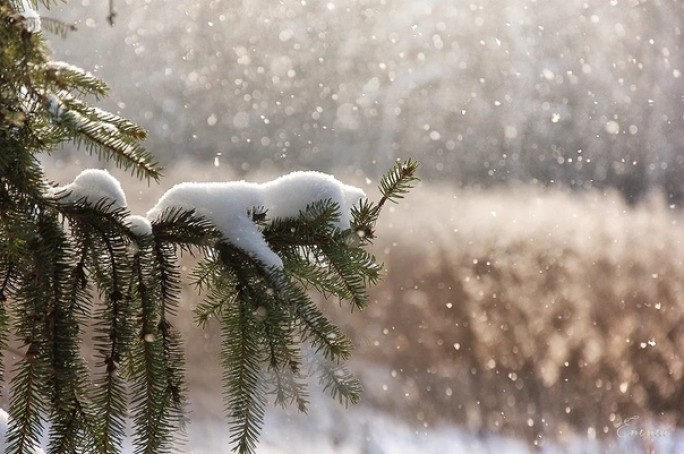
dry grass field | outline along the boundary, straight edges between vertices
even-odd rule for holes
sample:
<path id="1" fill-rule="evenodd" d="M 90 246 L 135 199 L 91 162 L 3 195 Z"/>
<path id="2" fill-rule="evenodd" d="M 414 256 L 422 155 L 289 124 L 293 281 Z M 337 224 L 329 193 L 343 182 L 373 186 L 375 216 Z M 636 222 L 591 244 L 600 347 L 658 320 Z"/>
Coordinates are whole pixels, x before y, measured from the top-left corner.
<path id="1" fill-rule="evenodd" d="M 379 229 L 378 251 L 387 266 L 387 276 L 374 294 L 376 300 L 366 313 L 348 318 L 345 328 L 359 344 L 359 358 L 388 365 L 392 375 L 387 392 L 371 392 L 371 398 L 395 411 L 412 412 L 416 420 L 454 421 L 476 430 L 502 432 L 540 442 L 547 438 L 560 438 L 572 432 L 594 436 L 614 436 L 626 418 L 637 416 L 658 424 L 681 425 L 684 402 L 684 249 L 681 212 L 657 196 L 631 209 L 616 194 L 574 193 L 524 188 L 478 191 L 425 186 L 417 189 L 394 213 L 386 213 Z"/>
<path id="2" fill-rule="evenodd" d="M 681 210 L 656 196 L 629 208 L 616 193 L 576 193 L 520 186 L 496 190 L 458 189 L 421 183 L 400 205 L 390 207 L 381 217 L 374 252 L 386 266 L 386 277 L 372 293 L 372 303 L 364 313 L 354 312 L 336 302 L 320 302 L 357 346 L 353 367 L 366 388 L 365 402 L 419 424 L 452 423 L 483 431 L 511 434 L 535 443 L 576 433 L 591 437 L 613 437 L 625 419 L 640 415 L 641 420 L 669 426 L 684 425 L 684 248 Z M 188 288 L 178 323 L 187 333 L 188 362 L 195 412 L 221 414 L 220 373 L 215 356 L 219 344 L 216 331 L 201 332 L 192 326 L 190 310 L 197 300 L 193 288 Z M 229 168 L 182 163 L 167 172 L 161 186 L 140 184 L 121 176 L 133 212 L 144 212 L 164 190 L 182 179 L 225 180 L 233 177 Z M 46 169 L 51 178 L 67 181 L 83 167 L 55 165 Z M 367 188 L 370 197 L 376 196 L 372 185 Z"/>

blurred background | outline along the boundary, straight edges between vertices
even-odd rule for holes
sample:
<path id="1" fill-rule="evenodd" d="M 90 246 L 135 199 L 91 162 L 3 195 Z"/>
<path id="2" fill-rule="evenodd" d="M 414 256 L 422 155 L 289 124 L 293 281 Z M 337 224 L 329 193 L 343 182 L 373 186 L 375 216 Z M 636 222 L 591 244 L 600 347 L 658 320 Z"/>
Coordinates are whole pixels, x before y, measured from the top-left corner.
<path id="1" fill-rule="evenodd" d="M 264 429 L 263 452 L 306 452 L 306 441 L 330 452 L 401 452 L 396 440 L 427 452 L 469 452 L 546 450 L 588 452 L 683 452 L 684 440 L 676 429 L 684 423 L 684 252 L 681 205 L 684 194 L 684 6 L 680 0 L 543 1 L 445 0 L 203 0 L 180 2 L 117 0 L 114 26 L 107 25 L 108 1 L 86 0 L 57 5 L 46 14 L 78 25 L 66 38 L 50 38 L 56 57 L 93 72 L 111 85 L 111 96 L 100 104 L 141 124 L 151 133 L 146 146 L 168 170 L 160 185 L 147 186 L 119 173 L 133 209 L 144 213 L 171 184 L 189 180 L 266 179 L 297 168 L 330 172 L 377 198 L 376 181 L 398 158 L 414 157 L 422 162 L 420 185 L 401 204 L 382 213 L 374 252 L 386 266 L 386 278 L 372 293 L 372 304 L 365 313 L 353 313 L 336 302 L 320 302 L 358 345 L 353 367 L 366 388 L 363 405 L 343 412 L 312 388 L 313 418 L 275 411 Z M 178 320 L 187 330 L 195 418 L 220 421 L 220 372 L 207 373 L 218 344 L 215 331 L 197 332 L 189 317 Z M 65 183 L 86 166 L 102 166 L 78 150 L 64 149 L 45 162 L 48 177 Z M 226 439 L 224 426 L 207 423 L 194 428 L 196 452 L 215 452 Z M 196 304 L 197 296 L 188 288 L 186 310 Z"/>

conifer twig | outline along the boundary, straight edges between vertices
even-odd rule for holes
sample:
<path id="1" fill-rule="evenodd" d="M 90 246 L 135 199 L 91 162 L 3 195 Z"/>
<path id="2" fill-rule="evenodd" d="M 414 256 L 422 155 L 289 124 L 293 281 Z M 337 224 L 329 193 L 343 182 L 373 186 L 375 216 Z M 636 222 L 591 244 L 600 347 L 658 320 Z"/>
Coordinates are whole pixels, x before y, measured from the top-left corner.
<path id="1" fill-rule="evenodd" d="M 412 187 L 415 181 L 420 181 L 416 174 L 421 163 L 410 158 L 404 162 L 398 161 L 392 169 L 382 177 L 378 188 L 382 196 L 378 203 L 375 204 L 367 200 L 363 201 L 357 206 L 353 207 L 352 212 L 353 217 L 352 224 L 352 230 L 359 236 L 362 241 L 370 242 L 375 236 L 375 227 L 380 213 L 383 207 L 388 200 L 396 204 Z"/>
<path id="2" fill-rule="evenodd" d="M 396 204 L 398 199 L 403 198 L 403 195 L 407 193 L 412 187 L 413 182 L 420 180 L 415 174 L 420 165 L 418 162 L 410 158 L 403 162 L 397 162 L 393 168 L 382 177 L 379 188 L 382 196 L 378 204 L 378 213 L 382 208 L 388 199 Z"/>

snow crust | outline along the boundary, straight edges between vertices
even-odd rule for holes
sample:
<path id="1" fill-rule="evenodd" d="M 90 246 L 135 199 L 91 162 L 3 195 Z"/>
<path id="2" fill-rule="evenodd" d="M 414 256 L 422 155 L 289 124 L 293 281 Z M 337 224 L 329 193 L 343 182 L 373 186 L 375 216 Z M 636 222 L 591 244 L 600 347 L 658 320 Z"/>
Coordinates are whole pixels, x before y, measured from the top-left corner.
<path id="1" fill-rule="evenodd" d="M 66 185 L 51 189 L 49 195 L 59 198 L 60 202 L 65 203 L 73 203 L 84 200 L 92 205 L 96 204 L 104 199 L 105 200 L 105 207 L 109 212 L 127 207 L 126 197 L 119 181 L 105 170 L 95 169 L 86 169 L 77 176 L 72 183 Z"/>
<path id="2" fill-rule="evenodd" d="M 196 214 L 211 222 L 221 233 L 224 240 L 244 250 L 267 266 L 282 269 L 282 260 L 270 247 L 249 214 L 252 209 L 262 207 L 267 210 L 270 218 L 291 218 L 296 216 L 310 204 L 319 201 L 329 199 L 340 206 L 341 216 L 337 224 L 339 228 L 349 228 L 351 216 L 351 206 L 364 196 L 363 190 L 342 183 L 330 175 L 313 171 L 298 171 L 265 183 L 256 183 L 243 181 L 198 183 L 194 182 L 181 183 L 173 187 L 162 196 L 158 202 L 147 214 L 147 218 L 152 222 L 159 220 L 164 212 L 170 209 L 195 210 Z"/>

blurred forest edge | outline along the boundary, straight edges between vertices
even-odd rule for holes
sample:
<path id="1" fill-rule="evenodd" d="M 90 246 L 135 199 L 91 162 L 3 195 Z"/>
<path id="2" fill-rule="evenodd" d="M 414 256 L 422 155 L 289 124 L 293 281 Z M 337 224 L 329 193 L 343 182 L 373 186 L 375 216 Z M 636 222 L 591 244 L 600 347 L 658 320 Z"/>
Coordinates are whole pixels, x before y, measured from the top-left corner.
<path id="1" fill-rule="evenodd" d="M 534 182 L 544 186 L 560 184 L 574 188 L 616 188 L 632 202 L 656 187 L 672 201 L 679 201 L 684 193 L 681 176 L 684 172 L 684 92 L 683 7 L 679 0 L 640 1 L 634 0 L 541 2 L 521 0 L 504 5 L 494 0 L 455 2 L 435 0 L 420 1 L 342 0 L 326 2 L 201 0 L 190 3 L 147 2 L 138 7 L 122 0 L 115 28 L 105 26 L 106 13 L 99 2 L 66 5 L 60 15 L 79 24 L 78 37 L 53 42 L 57 55 L 95 72 L 109 82 L 119 109 L 151 130 L 149 146 L 166 165 L 182 155 L 210 162 L 218 155 L 244 172 L 264 167 L 280 171 L 304 167 L 330 171 L 347 167 L 362 168 L 370 179 L 378 176 L 408 150 L 423 163 L 423 177 L 463 185 L 489 186 L 512 182 Z"/>

